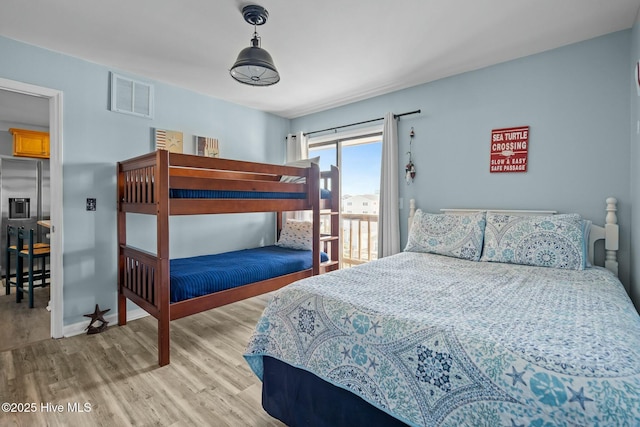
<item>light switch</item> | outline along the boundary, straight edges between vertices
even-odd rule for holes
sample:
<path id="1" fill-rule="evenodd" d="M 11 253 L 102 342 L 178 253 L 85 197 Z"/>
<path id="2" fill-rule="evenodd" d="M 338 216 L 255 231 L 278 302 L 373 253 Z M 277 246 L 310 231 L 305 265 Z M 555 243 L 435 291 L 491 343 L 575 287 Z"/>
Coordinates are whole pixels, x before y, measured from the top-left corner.
<path id="1" fill-rule="evenodd" d="M 86 201 L 86 210 L 89 211 L 96 211 L 96 198 L 87 198 Z"/>

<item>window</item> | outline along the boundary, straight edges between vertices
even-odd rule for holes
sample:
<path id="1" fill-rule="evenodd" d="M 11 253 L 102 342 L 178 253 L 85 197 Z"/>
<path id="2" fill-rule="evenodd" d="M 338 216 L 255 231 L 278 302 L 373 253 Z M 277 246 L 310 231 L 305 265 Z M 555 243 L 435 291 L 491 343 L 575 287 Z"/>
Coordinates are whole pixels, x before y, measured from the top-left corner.
<path id="1" fill-rule="evenodd" d="M 309 157 L 320 156 L 320 170 L 328 170 L 333 165 L 338 165 L 341 175 L 342 215 L 343 267 L 361 264 L 377 258 L 378 228 L 378 219 L 377 210 L 372 211 L 369 206 L 378 206 L 380 178 L 380 168 L 382 152 L 382 126 L 374 127 L 309 139 Z"/>

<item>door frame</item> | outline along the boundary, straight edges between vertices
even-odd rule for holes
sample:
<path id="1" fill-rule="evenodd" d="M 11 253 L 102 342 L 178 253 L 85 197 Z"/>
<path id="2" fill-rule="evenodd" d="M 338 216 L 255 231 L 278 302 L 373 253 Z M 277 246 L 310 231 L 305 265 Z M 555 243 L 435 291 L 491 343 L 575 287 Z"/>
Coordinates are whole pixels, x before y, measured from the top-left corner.
<path id="1" fill-rule="evenodd" d="M 63 274 L 63 199 L 62 168 L 63 152 L 62 148 L 63 138 L 63 92 L 58 90 L 7 79 L 0 78 L 0 89 L 48 99 L 49 103 L 50 167 L 50 193 L 51 207 L 50 211 L 51 221 L 50 237 L 51 251 L 50 263 L 51 277 L 50 297 L 51 319 L 51 338 L 63 338 L 63 315 L 64 311 L 63 288 L 64 281 Z"/>

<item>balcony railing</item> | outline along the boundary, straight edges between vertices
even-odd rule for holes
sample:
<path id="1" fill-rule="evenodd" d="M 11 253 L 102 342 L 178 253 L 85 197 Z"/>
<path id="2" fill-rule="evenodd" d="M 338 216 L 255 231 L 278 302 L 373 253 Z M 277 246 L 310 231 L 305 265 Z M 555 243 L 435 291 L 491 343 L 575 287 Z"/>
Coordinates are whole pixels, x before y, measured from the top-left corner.
<path id="1" fill-rule="evenodd" d="M 342 267 L 344 268 L 365 263 L 372 260 L 377 259 L 378 247 L 378 215 L 364 214 L 348 214 L 342 213 L 343 250 Z"/>

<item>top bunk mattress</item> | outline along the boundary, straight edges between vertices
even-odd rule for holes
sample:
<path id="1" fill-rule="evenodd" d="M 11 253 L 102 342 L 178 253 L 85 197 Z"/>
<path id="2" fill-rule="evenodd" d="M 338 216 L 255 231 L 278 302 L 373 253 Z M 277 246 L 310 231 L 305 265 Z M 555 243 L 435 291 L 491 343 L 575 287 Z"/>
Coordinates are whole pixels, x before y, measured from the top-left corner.
<path id="1" fill-rule="evenodd" d="M 194 198 L 207 199 L 304 199 L 307 197 L 306 193 L 290 192 L 266 192 L 244 191 L 210 190 L 171 189 L 170 188 L 169 198 L 186 198 L 190 199 Z M 321 199 L 331 199 L 331 191 L 327 189 L 321 189 Z"/>
<path id="2" fill-rule="evenodd" d="M 224 290 L 312 268 L 312 251 L 294 250 L 273 245 L 263 247 L 216 254 L 170 260 L 170 302 L 175 302 L 197 297 Z M 321 253 L 321 262 L 329 260 L 326 254 Z"/>

